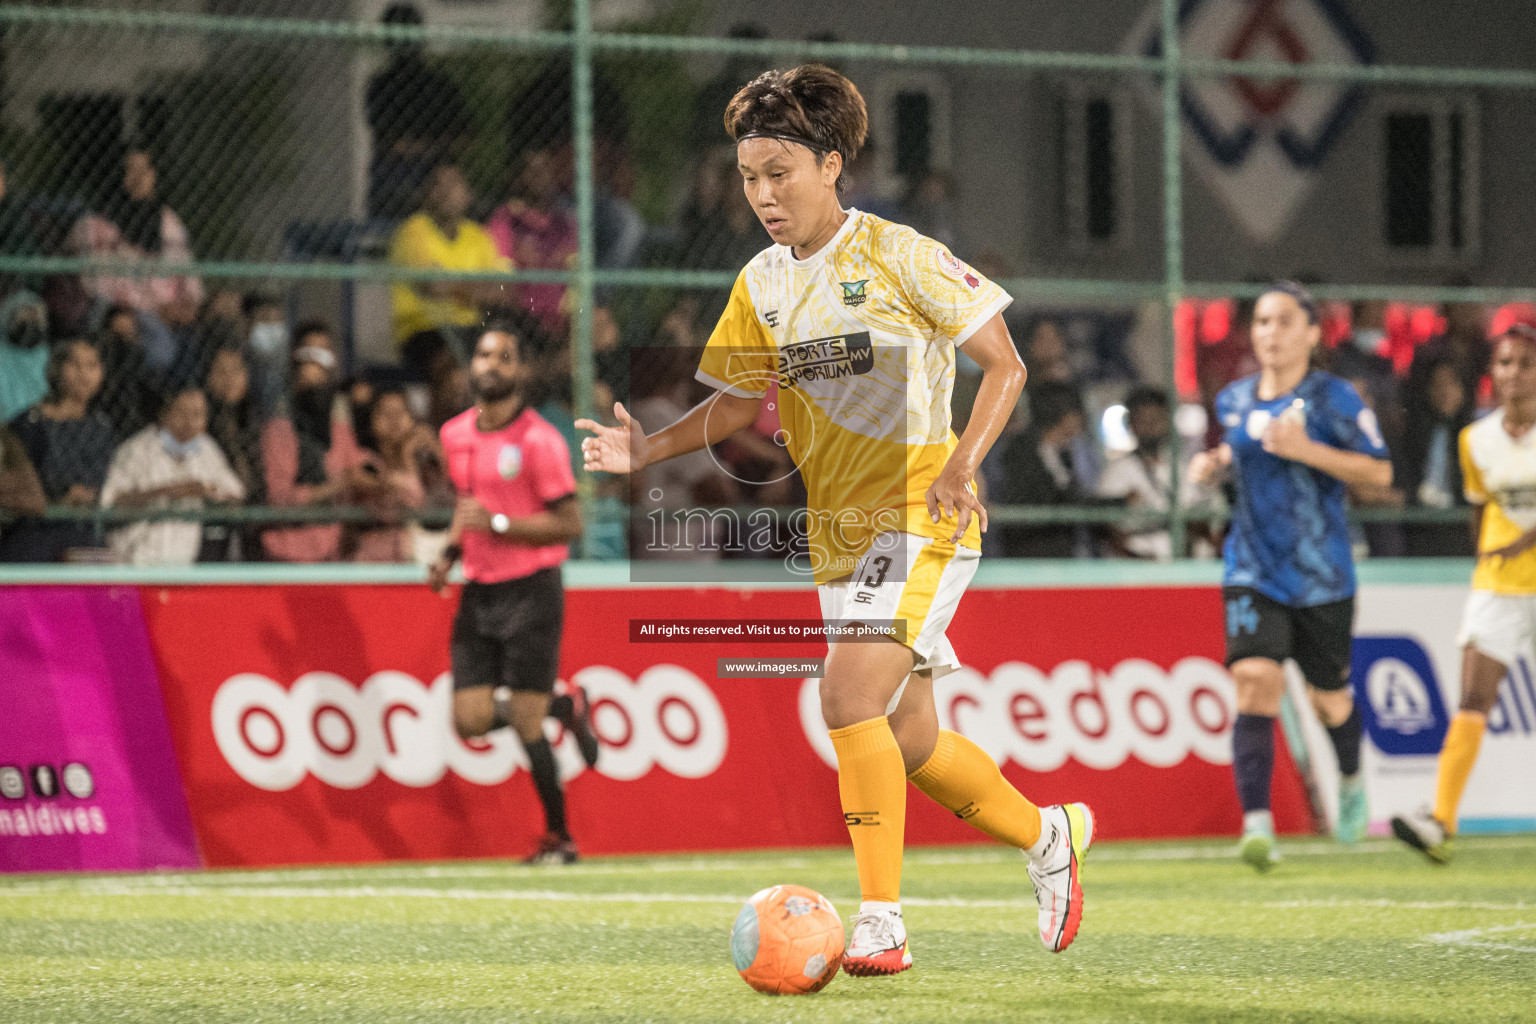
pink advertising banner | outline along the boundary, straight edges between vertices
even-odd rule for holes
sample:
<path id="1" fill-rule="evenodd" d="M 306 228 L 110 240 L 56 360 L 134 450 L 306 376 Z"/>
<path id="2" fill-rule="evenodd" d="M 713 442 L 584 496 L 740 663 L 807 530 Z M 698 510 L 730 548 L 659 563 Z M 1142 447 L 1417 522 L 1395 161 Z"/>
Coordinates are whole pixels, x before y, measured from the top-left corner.
<path id="1" fill-rule="evenodd" d="M 134 870 L 197 867 L 201 864 L 164 710 L 158 678 L 144 622 L 139 587 L 31 586 L 0 588 L 0 871 Z"/>

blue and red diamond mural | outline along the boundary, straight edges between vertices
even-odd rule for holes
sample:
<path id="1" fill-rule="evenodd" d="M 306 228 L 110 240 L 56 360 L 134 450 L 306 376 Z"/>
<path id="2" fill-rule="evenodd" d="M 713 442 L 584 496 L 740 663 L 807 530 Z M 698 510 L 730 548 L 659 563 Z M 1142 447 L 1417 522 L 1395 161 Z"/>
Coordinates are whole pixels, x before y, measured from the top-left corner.
<path id="1" fill-rule="evenodd" d="M 1317 180 L 1317 172 L 1362 102 L 1363 88 L 1350 82 L 1289 79 L 1256 80 L 1227 76 L 1185 79 L 1180 96 L 1186 155 L 1223 201 L 1236 222 L 1253 241 L 1263 243 L 1282 237 Z M 1183 0 L 1179 17 L 1181 49 L 1186 57 L 1299 63 L 1320 62 L 1365 65 L 1374 61 L 1374 48 L 1339 0 Z M 1123 49 L 1148 56 L 1161 56 L 1160 5 L 1153 1 Z M 1147 98 L 1158 100 L 1154 85 Z"/>

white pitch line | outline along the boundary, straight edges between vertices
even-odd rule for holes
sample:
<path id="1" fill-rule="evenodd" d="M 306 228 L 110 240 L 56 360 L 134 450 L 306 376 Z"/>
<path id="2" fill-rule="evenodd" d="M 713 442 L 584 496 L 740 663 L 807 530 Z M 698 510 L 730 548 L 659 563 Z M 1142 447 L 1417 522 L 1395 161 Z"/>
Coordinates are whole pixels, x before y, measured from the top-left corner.
<path id="1" fill-rule="evenodd" d="M 1482 941 L 1483 937 L 1512 932 L 1522 932 L 1536 934 L 1536 923 L 1521 922 L 1513 925 L 1476 928 L 1459 931 L 1430 934 L 1427 938 L 1430 942 L 1461 947 L 1468 947 L 1532 953 L 1536 953 L 1536 945 L 1519 945 L 1507 943 Z"/>
<path id="2" fill-rule="evenodd" d="M 414 899 L 505 902 L 525 901 L 654 904 L 676 903 L 743 904 L 747 897 L 737 894 L 658 893 L 586 893 L 551 890 L 503 890 L 357 887 L 339 888 L 307 887 L 183 887 L 171 889 L 117 886 L 90 889 L 87 894 L 94 896 L 143 897 L 160 899 L 169 896 L 214 897 L 260 899 Z M 974 908 L 1036 908 L 1034 900 L 978 900 L 908 897 L 902 903 L 912 906 Z M 23 885 L 0 891 L 0 897 L 58 893 L 56 889 L 27 890 Z"/>
<path id="3" fill-rule="evenodd" d="M 643 904 L 690 903 L 740 905 L 747 898 L 741 894 L 661 893 L 626 892 L 588 893 L 555 890 L 463 889 L 361 886 L 337 887 L 221 886 L 150 887 L 116 884 L 77 890 L 80 895 L 153 898 L 178 897 L 295 900 L 388 900 L 392 899 L 488 902 L 567 902 Z M 1511 911 L 1536 909 L 1536 904 L 1465 901 L 1402 901 L 1377 899 L 1369 900 L 1306 900 L 1265 902 L 1259 905 L 1268 909 L 1376 908 L 1385 909 Z M 1034 900 L 977 899 L 907 896 L 901 902 L 914 907 L 981 909 L 1035 909 Z M 0 898 L 61 894 L 61 890 L 52 887 L 19 885 L 0 890 Z M 1485 929 L 1431 936 L 1432 941 L 1457 942 L 1451 937 L 1518 928 L 1536 928 L 1536 925 L 1516 925 L 1506 929 Z"/>
<path id="4" fill-rule="evenodd" d="M 394 879 L 417 880 L 446 880 L 479 878 L 516 880 L 546 876 L 553 870 L 566 877 L 604 877 L 773 870 L 803 870 L 824 866 L 825 862 L 798 857 L 775 860 L 765 857 L 746 859 L 724 855 L 718 858 L 702 857 L 641 863 L 606 861 L 565 866 L 556 869 L 508 864 L 441 864 L 417 866 L 304 868 L 161 873 L 129 876 L 135 886 L 173 889 L 190 885 L 199 888 L 334 880 L 339 873 L 358 870 L 368 881 Z M 1094 863 L 1171 862 L 1235 859 L 1235 849 L 1225 844 L 1155 846 L 1148 848 L 1096 847 L 1088 858 Z M 1376 838 L 1350 847 L 1324 840 L 1282 841 L 1279 846 L 1286 857 L 1374 855 L 1403 849 L 1396 841 Z M 908 849 L 904 857 L 909 865 L 1017 864 L 1015 852 L 997 847 L 983 847 L 974 852 L 925 853 L 920 849 Z M 51 886 L 63 891 L 81 891 L 98 884 L 121 885 L 123 877 L 63 879 L 21 885 Z M 1523 849 L 1536 847 L 1536 836 L 1503 836 L 1478 839 L 1476 849 Z M 10 888 L 0 875 L 0 894 Z M 831 847 L 829 853 L 845 852 Z"/>
<path id="5" fill-rule="evenodd" d="M 1316 909 L 1339 908 L 1370 909 L 1458 910 L 1518 911 L 1536 909 L 1536 903 L 1523 902 L 1503 903 L 1449 900 L 1435 901 L 1401 901 L 1382 898 L 1372 899 L 1334 899 L 1275 901 L 1259 904 L 1265 908 L 1280 909 Z"/>

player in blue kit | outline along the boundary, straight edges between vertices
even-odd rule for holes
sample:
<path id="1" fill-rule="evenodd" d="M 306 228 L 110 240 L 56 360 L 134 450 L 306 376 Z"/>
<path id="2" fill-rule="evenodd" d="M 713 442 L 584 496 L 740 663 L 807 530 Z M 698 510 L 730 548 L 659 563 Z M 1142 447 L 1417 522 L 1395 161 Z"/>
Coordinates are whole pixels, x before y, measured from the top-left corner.
<path id="1" fill-rule="evenodd" d="M 1348 485 L 1390 485 L 1392 468 L 1375 417 L 1349 382 L 1312 367 L 1312 355 L 1321 338 L 1317 303 L 1301 285 L 1283 281 L 1261 296 L 1255 308 L 1251 335 L 1261 372 L 1228 385 L 1216 399 L 1216 413 L 1224 431 L 1224 443 L 1192 459 L 1189 476 L 1197 482 L 1212 482 L 1229 472 L 1235 493 L 1225 551 L 1226 661 L 1238 689 L 1233 740 L 1234 774 L 1244 817 L 1241 857 L 1262 872 L 1277 859 L 1270 799 L 1275 724 L 1284 691 L 1283 661 L 1293 658 L 1307 682 L 1312 703 L 1333 744 L 1341 775 L 1337 837 L 1351 843 L 1363 836 L 1369 818 L 1360 768 L 1361 720 L 1348 685 L 1356 584 L 1345 506 Z"/>

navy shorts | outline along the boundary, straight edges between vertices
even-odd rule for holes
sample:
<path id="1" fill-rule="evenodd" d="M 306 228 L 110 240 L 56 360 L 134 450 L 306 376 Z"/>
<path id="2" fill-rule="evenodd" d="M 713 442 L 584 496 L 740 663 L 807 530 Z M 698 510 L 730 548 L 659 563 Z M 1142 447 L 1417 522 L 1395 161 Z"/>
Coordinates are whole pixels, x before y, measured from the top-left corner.
<path id="1" fill-rule="evenodd" d="M 1295 660 L 1308 684 L 1320 690 L 1340 690 L 1349 684 L 1355 597 L 1307 608 L 1284 605 L 1253 589 L 1242 587 L 1223 587 L 1226 627 L 1226 666 L 1246 658 L 1265 658 L 1282 663 L 1288 658 Z"/>

